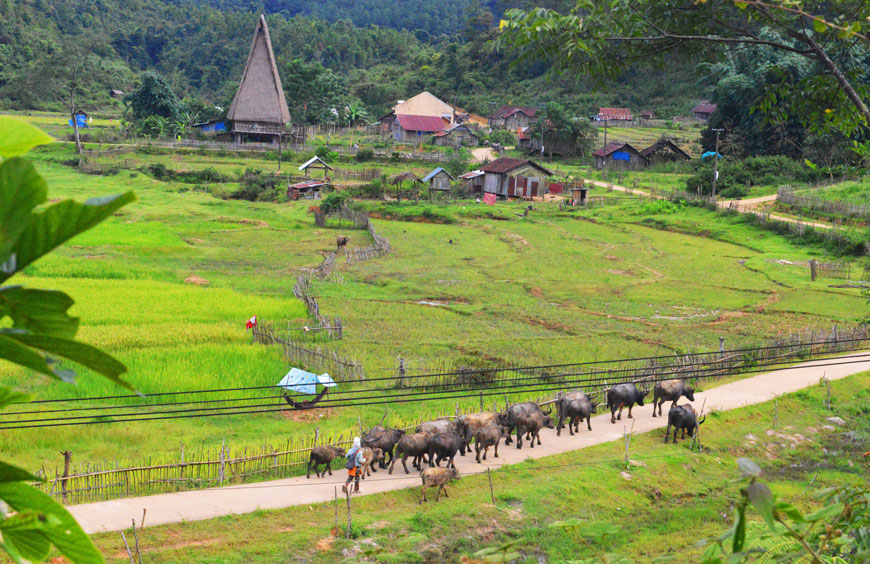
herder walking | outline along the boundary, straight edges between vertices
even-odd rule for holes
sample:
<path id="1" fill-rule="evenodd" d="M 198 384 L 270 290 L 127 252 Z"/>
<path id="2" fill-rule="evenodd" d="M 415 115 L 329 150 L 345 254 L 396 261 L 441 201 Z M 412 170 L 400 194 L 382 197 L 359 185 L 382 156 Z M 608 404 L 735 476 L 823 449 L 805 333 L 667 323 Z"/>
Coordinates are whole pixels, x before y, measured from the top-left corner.
<path id="1" fill-rule="evenodd" d="M 345 455 L 347 459 L 346 468 L 348 471 L 348 477 L 345 484 L 341 487 L 344 493 L 348 492 L 348 487 L 353 480 L 354 484 L 353 493 L 359 493 L 359 486 L 361 474 L 361 468 L 365 461 L 359 437 L 355 437 L 353 441 L 353 446 Z"/>

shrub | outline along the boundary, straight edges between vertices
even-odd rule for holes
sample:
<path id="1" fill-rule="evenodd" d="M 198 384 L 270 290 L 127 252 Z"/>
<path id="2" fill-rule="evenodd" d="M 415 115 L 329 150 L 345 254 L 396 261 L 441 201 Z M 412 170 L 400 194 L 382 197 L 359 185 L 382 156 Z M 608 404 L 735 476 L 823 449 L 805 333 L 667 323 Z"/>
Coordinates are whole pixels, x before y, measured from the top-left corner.
<path id="1" fill-rule="evenodd" d="M 369 161 L 374 159 L 374 150 L 366 148 L 364 149 L 360 149 L 356 154 L 354 158 L 357 162 L 362 162 Z"/>
<path id="2" fill-rule="evenodd" d="M 334 192 L 327 195 L 322 201 L 320 208 L 323 213 L 329 213 L 339 211 L 345 204 L 348 198 L 348 194 L 344 192 Z"/>
<path id="3" fill-rule="evenodd" d="M 504 146 L 515 146 L 517 143 L 517 139 L 513 132 L 505 129 L 493 131 L 490 136 L 490 141 L 493 143 L 498 143 Z"/>
<path id="4" fill-rule="evenodd" d="M 154 179 L 160 180 L 164 179 L 167 175 L 167 167 L 161 163 L 156 163 L 148 166 L 148 171 Z"/>
<path id="5" fill-rule="evenodd" d="M 332 162 L 338 158 L 338 153 L 332 150 L 327 146 L 320 146 L 315 150 L 315 155 L 322 160 L 327 163 Z"/>

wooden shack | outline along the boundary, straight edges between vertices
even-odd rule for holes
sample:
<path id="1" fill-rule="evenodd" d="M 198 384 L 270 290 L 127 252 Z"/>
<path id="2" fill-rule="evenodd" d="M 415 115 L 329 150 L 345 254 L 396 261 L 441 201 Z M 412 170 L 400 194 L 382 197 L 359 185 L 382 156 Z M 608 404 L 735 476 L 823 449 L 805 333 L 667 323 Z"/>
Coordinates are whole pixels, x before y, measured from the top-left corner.
<path id="1" fill-rule="evenodd" d="M 424 183 L 428 183 L 430 191 L 444 191 L 449 192 L 451 188 L 451 183 L 457 181 L 451 174 L 441 167 L 438 167 L 422 179 Z"/>
<path id="2" fill-rule="evenodd" d="M 443 131 L 436 133 L 433 138 L 433 144 L 439 146 L 447 146 L 456 148 L 463 147 L 473 147 L 479 145 L 479 136 L 474 133 L 468 126 L 460 124 L 456 124 Z"/>
<path id="3" fill-rule="evenodd" d="M 502 198 L 514 197 L 527 198 L 541 197 L 548 192 L 548 178 L 554 174 L 545 168 L 530 160 L 506 157 L 502 157 L 483 166 L 479 169 L 485 173 L 484 184 L 484 192 L 493 193 Z"/>
<path id="4" fill-rule="evenodd" d="M 671 141 L 667 139 L 661 139 L 652 145 L 640 151 L 641 156 L 643 156 L 647 166 L 658 164 L 690 160 L 690 156 Z"/>
<path id="5" fill-rule="evenodd" d="M 602 148 L 597 150 L 593 154 L 596 168 L 604 168 L 622 170 L 634 170 L 644 167 L 646 161 L 642 155 L 628 143 L 618 142 L 613 142 Z"/>
<path id="6" fill-rule="evenodd" d="M 713 104 L 706 100 L 705 100 L 692 108 L 691 112 L 697 120 L 704 121 L 708 121 L 713 113 L 717 108 L 717 104 Z"/>
<path id="7" fill-rule="evenodd" d="M 469 195 L 476 196 L 482 196 L 485 177 L 485 173 L 481 170 L 475 170 L 459 176 L 459 179 L 463 181 L 465 188 Z"/>
<path id="8" fill-rule="evenodd" d="M 235 142 L 252 141 L 279 143 L 287 133 L 286 126 L 291 120 L 280 78 L 277 69 L 265 17 L 261 14 L 254 34 L 251 47 L 240 84 L 227 113 L 227 118 L 231 123 L 230 132 Z"/>
<path id="9" fill-rule="evenodd" d="M 489 127 L 493 129 L 506 129 L 515 130 L 519 128 L 526 128 L 531 126 L 535 120 L 537 108 L 533 107 L 513 106 L 502 106 L 488 118 Z"/>
<path id="10" fill-rule="evenodd" d="M 322 170 L 324 178 L 328 177 L 329 172 L 333 171 L 332 167 L 331 167 L 316 155 L 298 167 L 300 171 L 302 171 L 307 178 L 312 170 Z"/>

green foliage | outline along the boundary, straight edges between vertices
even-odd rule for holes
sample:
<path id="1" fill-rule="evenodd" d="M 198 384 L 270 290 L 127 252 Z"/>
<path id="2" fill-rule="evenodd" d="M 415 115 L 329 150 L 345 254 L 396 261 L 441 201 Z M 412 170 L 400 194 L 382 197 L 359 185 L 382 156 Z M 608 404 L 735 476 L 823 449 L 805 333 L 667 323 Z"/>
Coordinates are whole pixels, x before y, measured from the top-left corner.
<path id="1" fill-rule="evenodd" d="M 168 130 L 168 126 L 171 121 L 179 120 L 184 112 L 184 108 L 168 83 L 155 72 L 144 72 L 141 77 L 137 88 L 125 97 L 124 101 L 130 112 L 131 117 L 136 121 L 143 121 L 153 115 L 167 120 L 164 130 Z"/>
<path id="2" fill-rule="evenodd" d="M 45 142 L 45 135 L 32 126 L 13 120 L 3 120 L 5 137 L 0 138 L 0 155 L 6 157 L 0 167 L 0 284 L 64 242 L 99 223 L 134 198 L 132 193 L 89 200 L 82 204 L 67 199 L 36 211 L 47 199 L 47 185 L 28 160 L 20 156 L 30 148 Z M 122 385 L 130 387 L 119 377 L 127 368 L 114 358 L 96 348 L 75 340 L 79 319 L 67 314 L 74 301 L 63 292 L 13 285 L 0 288 L 0 359 L 64 381 L 72 381 L 75 375 L 71 369 L 61 367 L 57 358 L 64 358 L 86 367 Z M 69 513 L 48 495 L 26 483 L 38 479 L 15 467 L 0 462 L 0 545 L 14 562 L 39 561 L 47 557 L 52 545 L 74 564 L 101 563 L 104 559 Z M 27 396 L 0 386 L 0 407 L 27 401 Z"/>
<path id="3" fill-rule="evenodd" d="M 348 199 L 347 193 L 342 192 L 332 192 L 325 197 L 320 205 L 320 209 L 325 213 L 329 213 L 338 211 L 345 206 Z"/>
<path id="4" fill-rule="evenodd" d="M 354 160 L 358 162 L 365 162 L 370 161 L 374 159 L 374 151 L 371 149 L 365 148 L 359 150 L 354 157 Z"/>
<path id="5" fill-rule="evenodd" d="M 492 132 L 489 137 L 490 143 L 498 143 L 504 146 L 516 146 L 517 142 L 517 138 L 513 131 L 505 129 L 499 129 Z"/>
<path id="6" fill-rule="evenodd" d="M 339 158 L 339 154 L 335 151 L 331 150 L 328 146 L 324 145 L 320 145 L 315 151 L 315 155 L 322 160 L 327 163 L 334 162 Z"/>
<path id="7" fill-rule="evenodd" d="M 720 159 L 718 164 L 719 176 L 717 184 L 717 195 L 727 198 L 739 198 L 748 194 L 748 188 L 752 186 L 780 185 L 796 182 L 813 182 L 822 178 L 822 174 L 802 163 L 783 156 L 760 156 L 739 160 L 728 158 Z M 686 189 L 691 193 L 712 194 L 713 159 L 709 158 L 699 164 L 695 175 L 686 181 Z"/>

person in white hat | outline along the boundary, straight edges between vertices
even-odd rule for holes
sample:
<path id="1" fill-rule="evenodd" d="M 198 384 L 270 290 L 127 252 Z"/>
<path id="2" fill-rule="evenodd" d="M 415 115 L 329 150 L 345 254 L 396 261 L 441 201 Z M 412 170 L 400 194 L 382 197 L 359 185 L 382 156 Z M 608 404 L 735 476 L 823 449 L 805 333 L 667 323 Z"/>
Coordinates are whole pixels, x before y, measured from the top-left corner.
<path id="1" fill-rule="evenodd" d="M 354 493 L 358 493 L 361 474 L 361 467 L 365 460 L 361 446 L 361 442 L 359 437 L 354 437 L 353 446 L 345 455 L 347 459 L 346 468 L 348 471 L 348 477 L 345 484 L 342 487 L 342 492 L 347 493 L 347 489 L 351 482 L 354 481 Z"/>

